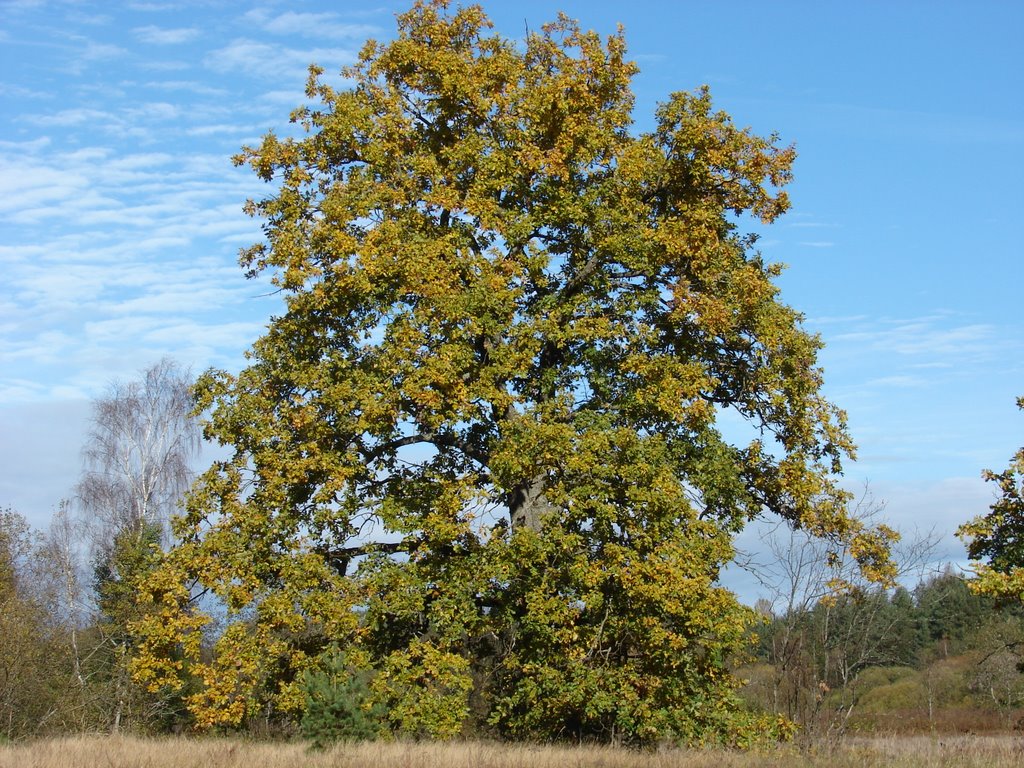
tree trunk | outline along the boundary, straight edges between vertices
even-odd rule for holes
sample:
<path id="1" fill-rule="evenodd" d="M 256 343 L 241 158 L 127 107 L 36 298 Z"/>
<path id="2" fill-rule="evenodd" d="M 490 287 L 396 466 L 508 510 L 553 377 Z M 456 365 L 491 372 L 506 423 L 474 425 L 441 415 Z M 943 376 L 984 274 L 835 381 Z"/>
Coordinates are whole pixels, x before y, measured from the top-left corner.
<path id="1" fill-rule="evenodd" d="M 541 530 L 544 517 L 555 509 L 547 500 L 545 493 L 546 474 L 541 473 L 520 484 L 513 493 L 510 504 L 510 519 L 513 530 L 520 527 L 537 532 Z"/>

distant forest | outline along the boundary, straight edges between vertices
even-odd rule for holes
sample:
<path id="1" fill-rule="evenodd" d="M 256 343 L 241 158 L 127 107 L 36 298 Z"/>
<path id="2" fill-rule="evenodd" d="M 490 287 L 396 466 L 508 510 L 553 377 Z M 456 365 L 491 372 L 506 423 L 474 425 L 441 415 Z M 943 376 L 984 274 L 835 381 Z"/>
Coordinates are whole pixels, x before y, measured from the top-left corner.
<path id="1" fill-rule="evenodd" d="M 943 573 L 925 578 L 914 589 L 855 589 L 849 594 L 822 597 L 813 606 L 774 614 L 762 603 L 764 621 L 756 631 L 756 661 L 738 672 L 748 682 L 742 692 L 748 705 L 784 714 L 813 735 L 851 731 L 906 732 L 933 730 L 944 732 L 975 732 L 1019 727 L 1024 698 L 1021 652 L 1024 647 L 1024 611 L 1019 601 L 1001 605 L 991 597 L 974 594 L 961 576 L 948 567 Z"/>

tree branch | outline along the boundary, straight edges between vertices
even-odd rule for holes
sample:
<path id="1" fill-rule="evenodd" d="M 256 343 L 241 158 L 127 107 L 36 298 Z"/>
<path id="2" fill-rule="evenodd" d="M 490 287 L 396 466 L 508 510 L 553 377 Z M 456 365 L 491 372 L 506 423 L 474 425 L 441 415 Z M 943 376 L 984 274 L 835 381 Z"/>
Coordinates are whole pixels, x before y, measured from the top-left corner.
<path id="1" fill-rule="evenodd" d="M 319 554 L 338 571 L 340 576 L 346 577 L 349 562 L 354 558 L 376 553 L 393 554 L 410 552 L 418 542 L 414 540 L 406 539 L 399 542 L 369 542 L 359 545 L 335 548 L 317 547 L 313 551 Z"/>

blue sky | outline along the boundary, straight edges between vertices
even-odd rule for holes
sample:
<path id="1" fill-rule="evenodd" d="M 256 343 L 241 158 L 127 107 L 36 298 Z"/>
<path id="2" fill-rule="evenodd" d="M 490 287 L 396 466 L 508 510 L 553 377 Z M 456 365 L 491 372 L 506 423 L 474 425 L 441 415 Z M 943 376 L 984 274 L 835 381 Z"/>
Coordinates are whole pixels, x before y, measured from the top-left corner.
<path id="1" fill-rule="evenodd" d="M 658 99 L 708 83 L 718 106 L 759 133 L 775 132 L 798 148 L 792 212 L 761 234 L 764 256 L 790 265 L 780 282 L 785 300 L 805 313 L 807 326 L 823 336 L 827 394 L 848 412 L 860 459 L 847 467 L 846 482 L 855 490 L 868 483 L 893 523 L 906 530 L 934 528 L 943 538 L 935 559 L 959 561 L 964 554 L 951 533 L 964 519 L 984 511 L 993 493 L 979 478 L 982 468 L 1001 468 L 1024 441 L 1024 417 L 1013 405 L 1024 389 L 1020 222 L 1024 203 L 1024 2 L 540 2 L 484 2 L 499 31 L 514 38 L 563 11 L 602 33 L 624 24 L 630 49 L 642 70 L 635 83 L 637 129 L 647 128 Z M 261 284 L 246 281 L 236 263 L 237 249 L 259 238 L 259 224 L 241 214 L 245 198 L 264 194 L 263 184 L 230 163 L 230 155 L 271 128 L 286 131 L 288 112 L 302 101 L 306 64 L 315 61 L 331 72 L 350 62 L 366 36 L 387 39 L 405 2 L 64 2 L 0 0 L 0 507 L 13 506 L 40 526 L 76 482 L 89 398 L 167 354 L 198 372 L 209 366 L 236 368 L 278 303 Z"/>

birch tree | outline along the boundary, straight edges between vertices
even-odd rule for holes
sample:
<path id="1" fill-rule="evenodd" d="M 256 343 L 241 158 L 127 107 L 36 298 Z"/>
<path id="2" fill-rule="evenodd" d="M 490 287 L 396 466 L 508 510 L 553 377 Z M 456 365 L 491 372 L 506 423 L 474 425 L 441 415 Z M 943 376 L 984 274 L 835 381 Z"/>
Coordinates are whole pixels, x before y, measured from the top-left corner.
<path id="1" fill-rule="evenodd" d="M 117 733 L 126 715 L 140 720 L 149 707 L 129 678 L 128 663 L 134 641 L 131 623 L 139 618 L 134 599 L 140 581 L 169 541 L 168 524 L 193 476 L 192 464 L 200 449 L 199 426 L 192 413 L 195 404 L 189 375 L 170 359 L 164 359 L 144 370 L 139 380 L 112 383 L 107 393 L 93 401 L 91 426 L 83 451 L 84 471 L 75 491 L 84 530 L 88 533 L 97 619 L 93 627 L 101 633 L 105 653 L 92 655 L 105 660 L 104 674 L 109 691 L 109 728 Z"/>

